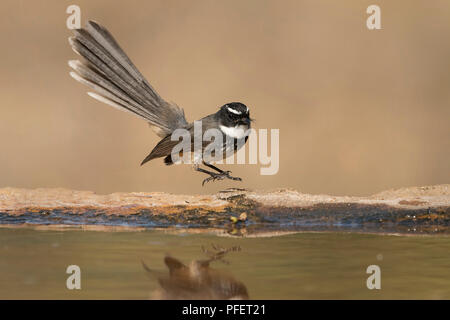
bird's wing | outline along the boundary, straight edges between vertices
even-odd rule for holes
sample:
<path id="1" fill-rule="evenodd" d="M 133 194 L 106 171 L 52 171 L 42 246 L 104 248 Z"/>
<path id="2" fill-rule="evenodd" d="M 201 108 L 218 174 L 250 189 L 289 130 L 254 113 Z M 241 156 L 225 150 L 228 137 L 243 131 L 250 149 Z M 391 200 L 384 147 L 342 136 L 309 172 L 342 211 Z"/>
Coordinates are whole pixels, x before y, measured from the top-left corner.
<path id="1" fill-rule="evenodd" d="M 190 145 L 189 152 L 194 152 L 196 147 L 195 145 L 195 141 L 201 141 L 201 147 L 206 148 L 212 142 L 203 139 L 203 133 L 208 129 L 216 129 L 211 123 L 211 121 L 204 121 L 205 119 L 213 117 L 215 115 L 211 115 L 201 119 L 203 125 L 202 130 L 195 131 L 193 123 L 189 125 L 185 128 L 189 134 L 187 138 Z M 164 157 L 171 155 L 173 148 L 180 143 L 180 140 L 172 140 L 172 135 L 168 135 L 158 142 L 158 143 L 141 163 L 142 165 L 149 161 L 157 158 Z M 168 162 L 165 164 L 172 164 L 172 162 Z"/>
<path id="2" fill-rule="evenodd" d="M 175 140 L 176 141 L 171 140 L 171 136 L 169 135 L 167 136 L 161 140 L 159 142 L 148 155 L 141 163 L 141 165 L 142 165 L 151 160 L 162 157 L 165 157 L 171 154 L 172 151 L 175 146 L 180 143 L 179 141 Z"/>
<path id="3" fill-rule="evenodd" d="M 75 70 L 70 73 L 73 78 L 95 90 L 87 94 L 98 100 L 121 110 L 130 112 L 148 121 L 151 126 L 155 127 L 157 134 L 163 138 L 178 128 L 183 128 L 188 125 L 183 110 L 175 104 L 164 101 L 137 69 L 106 28 L 90 20 L 84 28 L 74 30 L 74 36 L 68 39 L 74 51 L 87 60 L 83 62 L 76 60 L 69 61 L 69 65 Z"/>

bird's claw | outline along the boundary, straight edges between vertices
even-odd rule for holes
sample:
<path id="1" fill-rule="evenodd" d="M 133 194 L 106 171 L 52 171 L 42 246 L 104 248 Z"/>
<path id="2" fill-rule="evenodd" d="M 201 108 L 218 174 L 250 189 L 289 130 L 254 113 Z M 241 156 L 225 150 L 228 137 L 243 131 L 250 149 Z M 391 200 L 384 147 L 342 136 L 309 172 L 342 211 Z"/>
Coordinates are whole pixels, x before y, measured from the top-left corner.
<path id="1" fill-rule="evenodd" d="M 231 173 L 231 171 L 225 171 L 222 173 L 211 173 L 209 177 L 203 180 L 202 185 L 203 187 L 204 185 L 204 184 L 210 181 L 222 180 L 226 178 L 232 180 L 238 181 L 242 181 L 242 179 L 238 177 L 234 177 L 230 175 Z"/>

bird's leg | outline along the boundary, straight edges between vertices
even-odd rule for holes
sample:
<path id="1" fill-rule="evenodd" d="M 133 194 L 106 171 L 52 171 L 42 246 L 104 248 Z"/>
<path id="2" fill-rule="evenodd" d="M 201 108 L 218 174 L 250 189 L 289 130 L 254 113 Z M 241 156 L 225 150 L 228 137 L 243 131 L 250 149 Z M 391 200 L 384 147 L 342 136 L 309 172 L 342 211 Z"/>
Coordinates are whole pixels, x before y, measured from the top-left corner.
<path id="1" fill-rule="evenodd" d="M 197 167 L 196 169 L 197 171 L 205 173 L 211 176 L 203 180 L 202 185 L 203 187 L 204 185 L 204 184 L 210 181 L 221 180 L 228 176 L 224 173 L 216 173 L 205 170 L 201 168 Z"/>
<path id="2" fill-rule="evenodd" d="M 224 256 L 230 252 L 238 251 L 242 251 L 240 246 L 234 246 L 229 248 L 225 248 L 211 244 L 211 246 L 213 250 L 210 250 L 202 246 L 202 250 L 209 258 L 208 260 L 204 260 L 204 262 L 209 263 L 217 260 L 222 262 L 226 264 L 230 263 L 226 260 L 224 260 Z"/>
<path id="3" fill-rule="evenodd" d="M 224 171 L 217 167 L 211 164 L 204 161 L 203 160 L 203 164 L 208 167 L 215 170 L 220 173 L 225 173 L 223 172 L 230 173 L 232 172 L 230 171 Z"/>
<path id="4" fill-rule="evenodd" d="M 217 171 L 218 173 L 213 172 L 200 168 L 198 164 L 193 166 L 196 171 L 197 171 L 208 174 L 210 177 L 207 178 L 203 180 L 202 185 L 203 186 L 206 182 L 225 179 L 225 178 L 233 180 L 241 181 L 242 179 L 238 177 L 234 177 L 230 176 L 230 171 L 224 171 L 212 165 L 205 162 L 204 161 L 205 166 L 209 167 Z"/>
<path id="5" fill-rule="evenodd" d="M 227 178 L 233 180 L 242 181 L 242 179 L 238 177 L 234 177 L 230 175 L 231 173 L 231 171 L 224 171 L 217 167 L 211 164 L 204 161 L 203 160 L 203 164 L 208 167 L 217 171 L 220 175 L 224 175 Z"/>

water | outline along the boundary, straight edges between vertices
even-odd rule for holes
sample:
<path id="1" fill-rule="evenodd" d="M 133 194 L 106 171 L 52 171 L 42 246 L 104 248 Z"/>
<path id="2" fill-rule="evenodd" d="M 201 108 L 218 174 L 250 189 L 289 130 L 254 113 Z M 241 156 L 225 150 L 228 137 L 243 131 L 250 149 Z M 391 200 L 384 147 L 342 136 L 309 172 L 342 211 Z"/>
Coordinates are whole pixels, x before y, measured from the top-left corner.
<path id="1" fill-rule="evenodd" d="M 218 261 L 210 262 L 210 267 L 236 282 L 243 282 L 250 299 L 450 299 L 450 238 L 442 236 L 401 236 L 346 233 L 302 233 L 262 238 L 221 237 L 211 234 L 172 234 L 160 231 L 123 232 L 75 231 L 40 231 L 28 229 L 4 229 L 0 230 L 0 299 L 147 299 L 156 295 L 161 289 L 157 276 L 147 273 L 141 263 L 142 259 L 150 269 L 159 271 L 159 276 L 168 274 L 163 258 L 168 254 L 188 265 L 190 261 L 207 258 L 200 247 L 211 248 L 212 243 L 225 248 L 239 246 L 241 250 L 224 255 L 229 264 Z M 70 265 L 78 265 L 81 269 L 81 290 L 67 290 L 66 285 L 66 268 Z M 369 275 L 365 272 L 369 265 L 378 265 L 381 269 L 381 290 L 369 290 L 365 284 Z"/>

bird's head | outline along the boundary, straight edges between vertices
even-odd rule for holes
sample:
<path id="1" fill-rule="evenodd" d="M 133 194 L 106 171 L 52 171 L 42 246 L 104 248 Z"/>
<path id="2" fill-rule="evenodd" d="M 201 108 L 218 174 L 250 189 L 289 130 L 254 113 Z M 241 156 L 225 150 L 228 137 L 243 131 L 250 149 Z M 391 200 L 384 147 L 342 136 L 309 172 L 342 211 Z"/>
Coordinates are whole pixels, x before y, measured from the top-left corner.
<path id="1" fill-rule="evenodd" d="M 228 127 L 245 126 L 249 128 L 252 120 L 250 116 L 249 108 L 245 105 L 239 102 L 232 102 L 222 106 L 218 112 L 220 117 L 221 125 Z"/>

